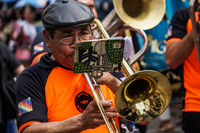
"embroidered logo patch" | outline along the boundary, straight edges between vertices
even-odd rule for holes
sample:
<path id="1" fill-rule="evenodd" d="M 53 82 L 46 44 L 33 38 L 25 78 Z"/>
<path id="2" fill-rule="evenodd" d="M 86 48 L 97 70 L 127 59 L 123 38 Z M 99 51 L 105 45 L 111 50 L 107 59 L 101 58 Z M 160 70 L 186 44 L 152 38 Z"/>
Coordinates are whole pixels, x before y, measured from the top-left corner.
<path id="1" fill-rule="evenodd" d="M 82 113 L 83 113 L 90 102 L 94 100 L 93 99 L 91 95 L 83 91 L 79 93 L 78 93 L 75 98 L 75 104 L 77 109 Z"/>
<path id="2" fill-rule="evenodd" d="M 33 111 L 31 99 L 29 96 L 27 99 L 25 99 L 18 104 L 18 106 L 19 116 L 20 116 L 25 113 L 32 111 Z"/>
<path id="3" fill-rule="evenodd" d="M 38 52 L 43 50 L 44 48 L 44 42 L 41 42 L 37 44 L 34 46 L 34 54 Z"/>

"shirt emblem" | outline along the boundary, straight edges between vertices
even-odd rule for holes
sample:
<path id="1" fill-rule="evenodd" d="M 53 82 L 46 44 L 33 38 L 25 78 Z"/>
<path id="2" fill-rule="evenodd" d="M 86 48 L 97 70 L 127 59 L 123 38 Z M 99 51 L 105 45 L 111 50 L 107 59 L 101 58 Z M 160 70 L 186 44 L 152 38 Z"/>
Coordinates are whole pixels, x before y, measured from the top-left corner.
<path id="1" fill-rule="evenodd" d="M 172 35 L 172 27 L 171 25 L 168 29 L 168 34 L 167 32 L 168 36 L 170 36 Z"/>
<path id="2" fill-rule="evenodd" d="M 19 116 L 20 116 L 25 113 L 32 111 L 33 111 L 31 99 L 29 96 L 28 98 L 21 101 L 18 105 Z"/>
<path id="3" fill-rule="evenodd" d="M 94 100 L 93 99 L 91 95 L 83 91 L 79 93 L 78 93 L 75 98 L 75 102 L 76 108 L 77 108 L 79 112 L 83 113 L 90 102 Z"/>
<path id="4" fill-rule="evenodd" d="M 39 42 L 41 43 L 36 44 L 33 49 L 34 49 L 34 54 L 38 52 L 43 50 L 44 48 L 44 42 Z"/>

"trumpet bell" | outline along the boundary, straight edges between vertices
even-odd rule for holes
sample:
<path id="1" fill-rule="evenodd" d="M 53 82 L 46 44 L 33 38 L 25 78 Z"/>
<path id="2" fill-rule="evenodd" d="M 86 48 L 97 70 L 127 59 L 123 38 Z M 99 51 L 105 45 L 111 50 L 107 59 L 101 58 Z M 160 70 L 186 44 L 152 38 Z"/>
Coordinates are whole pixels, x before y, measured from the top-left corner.
<path id="1" fill-rule="evenodd" d="M 121 116 L 125 119 L 136 123 L 140 123 L 149 122 L 163 113 L 169 104 L 172 96 L 172 90 L 171 85 L 168 79 L 162 74 L 156 71 L 146 70 L 144 70 L 131 75 L 127 79 L 123 81 L 118 90 L 115 96 L 115 104 L 118 111 Z"/>
<path id="2" fill-rule="evenodd" d="M 165 13 L 166 3 L 165 5 L 165 0 L 113 0 L 113 3 L 116 11 L 118 15 L 121 19 L 125 23 L 132 27 L 137 29 L 141 29 L 145 30 L 150 29 L 156 26 L 162 20 Z"/>

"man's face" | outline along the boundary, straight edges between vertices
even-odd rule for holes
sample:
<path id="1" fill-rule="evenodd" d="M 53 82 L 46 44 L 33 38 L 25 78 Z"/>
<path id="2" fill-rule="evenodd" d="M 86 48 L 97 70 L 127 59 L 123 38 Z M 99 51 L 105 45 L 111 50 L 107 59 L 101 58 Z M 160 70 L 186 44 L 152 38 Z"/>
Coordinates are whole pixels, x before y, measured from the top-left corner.
<path id="1" fill-rule="evenodd" d="M 47 47 L 50 47 L 50 49 L 56 61 L 57 61 L 64 66 L 69 68 L 73 69 L 74 61 L 74 56 L 76 44 L 77 43 L 81 41 L 82 42 L 92 39 L 92 31 L 91 33 L 90 25 L 83 25 L 81 26 L 65 28 L 57 28 L 54 33 L 54 39 L 51 39 L 50 37 Z"/>
<path id="2" fill-rule="evenodd" d="M 95 6 L 94 0 L 78 0 L 78 1 L 83 3 L 90 7 L 91 10 L 93 11 L 95 18 L 98 18 L 98 16 Z"/>

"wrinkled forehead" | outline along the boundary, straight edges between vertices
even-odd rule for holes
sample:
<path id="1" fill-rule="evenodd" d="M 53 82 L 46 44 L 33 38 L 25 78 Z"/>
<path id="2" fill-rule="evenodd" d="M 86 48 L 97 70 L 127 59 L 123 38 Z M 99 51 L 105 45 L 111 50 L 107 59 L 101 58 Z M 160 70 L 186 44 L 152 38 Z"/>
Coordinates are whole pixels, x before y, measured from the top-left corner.
<path id="1" fill-rule="evenodd" d="M 61 27 L 54 29 L 57 31 L 59 31 L 65 33 L 71 33 L 77 31 L 91 31 L 91 28 L 89 24 L 85 25 L 84 25 L 72 27 Z"/>

